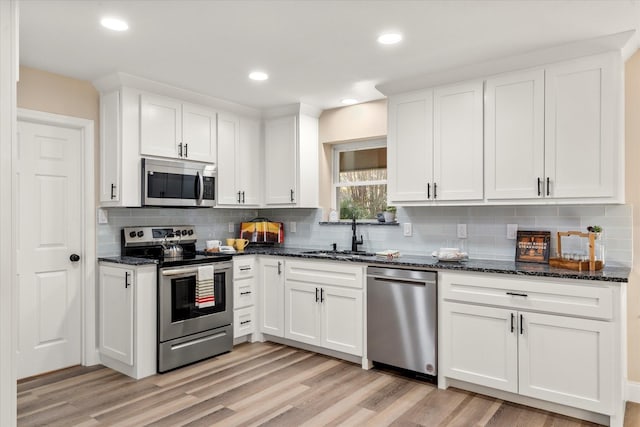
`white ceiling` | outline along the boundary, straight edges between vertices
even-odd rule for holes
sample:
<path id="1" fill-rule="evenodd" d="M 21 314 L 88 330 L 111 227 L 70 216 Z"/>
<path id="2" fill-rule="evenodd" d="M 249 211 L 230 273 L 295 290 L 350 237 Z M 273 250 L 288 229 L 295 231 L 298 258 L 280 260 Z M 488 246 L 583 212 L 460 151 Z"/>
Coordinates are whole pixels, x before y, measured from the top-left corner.
<path id="1" fill-rule="evenodd" d="M 636 29 L 640 26 L 640 0 L 466 0 L 385 1 L 381 0 L 285 0 L 135 0 L 121 1 L 101 0 L 21 0 L 20 5 L 20 62 L 24 65 L 90 81 L 115 71 L 120 71 L 257 108 L 270 107 L 302 102 L 324 109 L 340 106 L 341 98 L 355 98 L 362 102 L 382 98 L 375 85 L 512 55 L 554 45 Z M 131 30 L 116 34 L 101 27 L 98 21 L 106 15 L 118 16 L 128 21 Z M 398 46 L 381 46 L 376 41 L 377 35 L 388 30 L 401 31 L 405 38 Z M 249 81 L 246 75 L 255 68 L 269 72 L 270 80 L 263 82 Z"/>

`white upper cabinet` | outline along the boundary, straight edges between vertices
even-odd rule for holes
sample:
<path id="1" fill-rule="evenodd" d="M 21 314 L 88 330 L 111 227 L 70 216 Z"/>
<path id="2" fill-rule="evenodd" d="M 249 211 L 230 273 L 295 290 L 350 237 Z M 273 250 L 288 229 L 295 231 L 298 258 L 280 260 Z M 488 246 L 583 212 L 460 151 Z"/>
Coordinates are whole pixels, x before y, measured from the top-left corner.
<path id="1" fill-rule="evenodd" d="M 264 125 L 264 193 L 265 197 L 264 202 L 265 206 L 284 207 L 317 207 L 319 190 L 319 171 L 318 112 L 312 111 L 308 113 L 302 111 L 304 107 L 300 105 L 300 111 L 293 114 L 266 119 Z"/>
<path id="2" fill-rule="evenodd" d="M 507 74 L 487 79 L 486 84 L 485 117 L 485 168 L 486 196 L 488 200 L 501 199 L 536 198 L 542 196 L 542 186 L 544 178 L 544 69 Z"/>
<path id="3" fill-rule="evenodd" d="M 394 96 L 389 99 L 388 148 L 388 182 L 389 202 L 395 204 L 422 204 L 439 200 L 448 201 L 483 200 L 482 112 L 482 80 L 423 91 L 413 92 Z"/>
<path id="4" fill-rule="evenodd" d="M 602 55 L 592 56 L 553 65 L 546 68 L 545 107 L 545 183 L 549 183 L 545 190 L 545 195 L 557 198 L 612 198 L 616 196 L 615 189 L 623 186 L 623 181 L 617 182 L 622 148 L 618 131 L 619 108 L 621 88 L 620 56 L 616 52 Z"/>
<path id="5" fill-rule="evenodd" d="M 139 143 L 140 108 L 139 103 L 139 91 L 130 88 L 122 87 L 121 88 L 101 93 L 100 104 L 100 202 L 101 206 L 122 206 L 139 207 L 141 203 L 140 190 L 140 177 L 141 173 Z"/>
<path id="6" fill-rule="evenodd" d="M 121 162 L 119 161 L 121 154 L 121 148 L 120 133 L 121 129 L 120 116 L 120 93 L 118 90 L 102 95 L 100 99 L 100 121 L 101 125 L 100 140 L 100 202 L 117 203 L 120 201 L 121 184 L 121 174 L 120 176 Z"/>
<path id="7" fill-rule="evenodd" d="M 260 121 L 247 118 L 240 118 L 234 115 L 220 113 L 218 117 L 218 195 L 217 204 L 221 206 L 256 206 L 260 204 L 260 175 L 262 159 L 261 154 L 260 129 Z"/>
<path id="8" fill-rule="evenodd" d="M 179 100 L 161 96 L 148 94 L 141 94 L 140 99 L 140 154 L 145 155 L 166 157 L 211 163 L 216 163 L 216 113 L 206 108 L 184 103 Z"/>
<path id="9" fill-rule="evenodd" d="M 620 93 L 620 58 L 618 53 L 607 53 L 549 65 L 543 69 L 518 72 L 487 79 L 486 89 L 485 122 L 485 162 L 486 196 L 488 201 L 529 200 L 573 202 L 622 202 L 624 193 L 623 168 L 623 146 L 618 127 Z"/>
<path id="10" fill-rule="evenodd" d="M 429 188 L 433 173 L 433 91 L 428 90 L 394 96 L 388 99 L 388 131 L 387 144 L 388 166 L 388 198 L 393 203 L 420 201 L 427 201 L 431 194 Z"/>
<path id="11" fill-rule="evenodd" d="M 239 136 L 239 120 L 236 115 L 224 114 L 218 114 L 218 151 L 217 155 L 219 160 L 217 185 L 218 189 L 217 200 L 217 205 L 235 205 L 240 203 L 240 194 L 236 187 L 237 151 Z"/>
<path id="12" fill-rule="evenodd" d="M 621 129 L 622 66 L 620 52 L 614 51 L 546 65 L 537 68 L 497 75 L 486 79 L 391 95 L 388 104 L 388 203 L 402 205 L 459 204 L 624 203 L 624 145 Z"/>
<path id="13" fill-rule="evenodd" d="M 297 175 L 298 171 L 297 164 L 297 116 L 289 116 L 265 121 L 265 204 L 282 204 L 295 205 L 297 198 Z"/>
<path id="14" fill-rule="evenodd" d="M 206 108 L 190 104 L 182 103 L 182 131 L 183 153 L 185 158 L 194 161 L 200 161 L 210 163 L 216 163 L 217 135 L 217 131 L 216 112 Z"/>
<path id="15" fill-rule="evenodd" d="M 239 134 L 237 155 L 236 162 L 236 179 L 238 191 L 241 191 L 241 204 L 245 205 L 258 206 L 261 202 L 261 176 L 263 159 L 262 154 L 261 131 L 261 122 L 256 119 L 245 118 L 241 117 L 239 124 Z"/>
<path id="16" fill-rule="evenodd" d="M 434 200 L 483 200 L 483 81 L 476 81 L 434 89 L 434 120 L 433 125 L 434 133 L 433 192 L 432 196 Z"/>

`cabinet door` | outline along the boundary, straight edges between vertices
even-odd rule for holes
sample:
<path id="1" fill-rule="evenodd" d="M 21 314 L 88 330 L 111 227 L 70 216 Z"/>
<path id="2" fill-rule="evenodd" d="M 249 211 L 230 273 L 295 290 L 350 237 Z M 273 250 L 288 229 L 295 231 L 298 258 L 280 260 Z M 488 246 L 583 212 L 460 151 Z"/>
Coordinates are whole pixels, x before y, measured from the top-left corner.
<path id="1" fill-rule="evenodd" d="M 142 94 L 140 97 L 140 108 L 141 116 L 140 121 L 140 150 L 141 154 L 177 158 L 181 158 L 178 148 L 178 144 L 181 143 L 182 130 L 181 121 L 181 103 L 174 99 L 152 95 Z"/>
<path id="2" fill-rule="evenodd" d="M 433 175 L 433 92 L 429 90 L 390 97 L 388 107 L 388 132 L 387 143 L 388 165 L 388 198 L 392 203 L 401 202 L 426 201 L 428 195 L 427 186 L 431 184 Z"/>
<path id="3" fill-rule="evenodd" d="M 544 173 L 544 70 L 534 70 L 504 75 L 488 79 L 486 83 L 485 124 L 485 168 L 486 196 L 488 200 L 513 199 L 527 199 L 543 197 Z"/>
<path id="4" fill-rule="evenodd" d="M 435 89 L 434 94 L 434 121 L 433 126 L 434 132 L 433 153 L 434 157 L 433 198 L 437 200 L 483 200 L 483 81 L 477 81 Z"/>
<path id="5" fill-rule="evenodd" d="M 524 312 L 521 317 L 523 321 L 519 344 L 519 390 L 520 394 L 601 413 L 612 413 L 613 407 L 612 403 L 614 367 L 613 348 L 614 344 L 612 324 L 608 322 Z"/>
<path id="6" fill-rule="evenodd" d="M 294 205 L 297 197 L 297 123 L 296 116 L 288 116 L 282 118 L 266 120 L 265 126 L 265 205 Z"/>
<path id="7" fill-rule="evenodd" d="M 217 131 L 216 112 L 199 106 L 188 104 L 182 104 L 182 132 L 183 156 L 190 160 L 211 163 L 216 163 Z"/>
<path id="8" fill-rule="evenodd" d="M 218 190 L 217 205 L 237 205 L 241 202 L 239 191 L 236 184 L 237 175 L 236 164 L 239 135 L 239 121 L 236 116 L 225 114 L 218 114 L 218 178 L 217 182 Z"/>
<path id="9" fill-rule="evenodd" d="M 280 259 L 270 259 L 264 258 L 259 260 L 260 266 L 261 288 L 259 293 L 260 295 L 260 332 L 271 335 L 280 337 L 284 337 L 284 262 Z"/>
<path id="10" fill-rule="evenodd" d="M 245 205 L 259 205 L 261 192 L 260 188 L 261 180 L 261 164 L 262 154 L 260 138 L 260 121 L 252 119 L 240 118 L 239 135 L 236 163 L 236 179 L 238 191 L 241 191 L 241 203 Z"/>
<path id="11" fill-rule="evenodd" d="M 516 312 L 510 310 L 455 303 L 442 303 L 442 333 L 440 338 L 444 376 L 514 393 L 518 393 L 518 341 Z"/>
<path id="12" fill-rule="evenodd" d="M 99 335 L 99 351 L 103 354 L 133 367 L 133 354 L 134 324 L 133 320 L 134 300 L 133 295 L 134 277 L 132 269 L 104 266 L 99 267 L 99 308 L 100 324 Z"/>
<path id="13" fill-rule="evenodd" d="M 321 345 L 326 348 L 360 356 L 362 356 L 363 342 L 363 298 L 361 290 L 344 289 L 335 287 L 323 287 L 321 297 L 322 301 L 321 305 L 322 309 L 322 341 Z"/>
<path id="14" fill-rule="evenodd" d="M 612 197 L 615 193 L 614 189 L 615 177 L 618 170 L 616 160 L 619 156 L 618 151 L 620 146 L 616 120 L 619 100 L 615 93 L 621 93 L 619 78 L 620 72 L 613 72 L 619 67 L 615 58 L 620 54 L 607 54 L 578 59 L 548 67 L 546 71 L 545 116 L 545 166 L 550 185 L 544 192 L 556 198 L 599 197 Z"/>
<path id="15" fill-rule="evenodd" d="M 320 300 L 320 287 L 295 281 L 285 280 L 285 337 L 296 341 L 314 345 L 321 345 Z"/>
<path id="16" fill-rule="evenodd" d="M 113 92 L 102 94 L 100 100 L 100 202 L 119 202 L 121 189 L 120 175 L 121 165 L 121 134 L 120 111 L 120 94 L 118 90 Z"/>

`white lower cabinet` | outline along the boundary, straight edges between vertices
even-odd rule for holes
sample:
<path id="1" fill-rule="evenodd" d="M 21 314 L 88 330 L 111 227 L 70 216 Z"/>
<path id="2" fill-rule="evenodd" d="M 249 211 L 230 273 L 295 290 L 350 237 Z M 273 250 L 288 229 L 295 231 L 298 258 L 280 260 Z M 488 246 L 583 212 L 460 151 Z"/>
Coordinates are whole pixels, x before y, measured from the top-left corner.
<path id="1" fill-rule="evenodd" d="M 284 337 L 284 268 L 285 264 L 283 258 L 271 257 L 260 257 L 259 262 L 260 289 L 259 308 L 260 315 L 259 322 L 261 333 L 279 337 Z"/>
<path id="2" fill-rule="evenodd" d="M 364 315 L 363 298 L 363 267 L 348 266 L 343 263 L 331 263 L 308 261 L 288 261 L 285 270 L 285 337 L 292 340 L 358 356 L 363 355 L 363 319 Z"/>
<path id="3" fill-rule="evenodd" d="M 529 278 L 521 279 L 445 272 L 440 274 L 440 353 L 442 379 L 453 379 L 609 416 L 615 425 L 620 418 L 622 396 L 621 309 L 620 284 L 607 285 L 603 282 L 583 282 Z M 582 318 L 574 313 L 584 313 Z"/>
<path id="4" fill-rule="evenodd" d="M 234 319 L 233 323 L 234 329 L 234 339 L 255 333 L 256 317 L 255 303 L 256 287 L 256 257 L 248 255 L 246 256 L 238 256 L 233 258 L 233 299 Z"/>
<path id="5" fill-rule="evenodd" d="M 102 364 L 137 379 L 156 374 L 156 324 L 157 320 L 156 301 L 156 264 L 135 266 L 104 262 L 99 263 L 99 321 L 98 348 Z"/>

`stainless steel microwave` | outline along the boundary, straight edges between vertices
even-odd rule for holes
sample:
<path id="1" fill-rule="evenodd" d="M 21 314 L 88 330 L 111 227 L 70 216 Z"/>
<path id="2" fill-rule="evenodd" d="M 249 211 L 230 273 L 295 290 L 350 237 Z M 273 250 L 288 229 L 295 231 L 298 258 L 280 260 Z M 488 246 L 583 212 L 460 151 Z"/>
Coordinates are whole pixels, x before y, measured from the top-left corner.
<path id="1" fill-rule="evenodd" d="M 166 161 L 142 158 L 142 206 L 204 207 L 211 207 L 215 205 L 215 166 L 211 164 L 203 164 L 191 162 Z"/>

